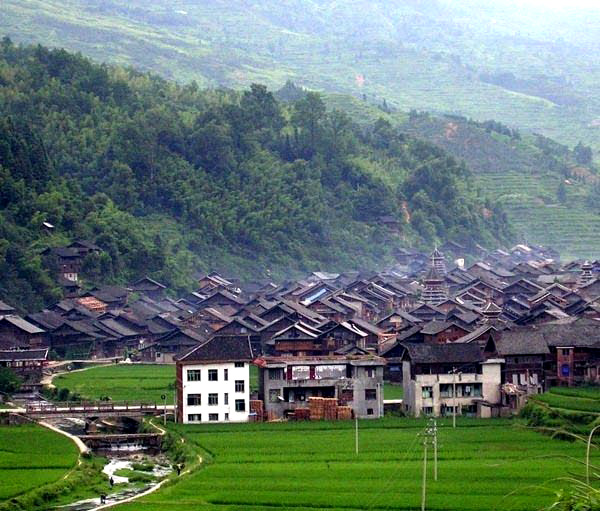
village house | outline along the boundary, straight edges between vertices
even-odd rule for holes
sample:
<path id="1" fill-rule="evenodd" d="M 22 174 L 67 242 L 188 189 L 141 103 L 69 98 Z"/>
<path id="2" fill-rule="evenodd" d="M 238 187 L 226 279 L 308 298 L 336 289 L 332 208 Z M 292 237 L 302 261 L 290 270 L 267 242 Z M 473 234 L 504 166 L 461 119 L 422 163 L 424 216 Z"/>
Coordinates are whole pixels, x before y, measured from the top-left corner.
<path id="1" fill-rule="evenodd" d="M 0 315 L 0 349 L 24 349 L 45 347 L 46 343 L 45 335 L 45 331 L 28 321 L 17 315 L 11 314 Z"/>
<path id="2" fill-rule="evenodd" d="M 39 386 L 43 374 L 43 370 L 46 366 L 48 361 L 48 348 L 43 348 L 39 349 L 13 350 L 0 350 L 0 367 L 5 367 L 10 369 L 18 376 L 22 379 L 22 388 L 26 389 Z"/>
<path id="3" fill-rule="evenodd" d="M 383 369 L 386 361 L 374 355 L 331 355 L 318 357 L 302 356 L 260 357 L 253 362 L 259 367 L 259 397 L 264 403 L 264 409 L 270 419 L 289 417 L 293 416 L 296 410 L 309 408 L 309 400 L 314 397 L 336 399 L 339 404 L 350 407 L 357 418 L 379 418 L 383 416 Z"/>
<path id="4" fill-rule="evenodd" d="M 211 339 L 195 347 L 176 358 L 176 418 L 178 422 L 186 424 L 202 423 L 243 422 L 248 421 L 250 409 L 250 364 L 253 358 L 252 350 L 249 342 L 241 342 L 237 339 L 229 337 Z"/>
<path id="5" fill-rule="evenodd" d="M 464 415 L 485 418 L 499 415 L 501 402 L 501 368 L 504 360 L 482 351 L 479 345 L 474 343 L 426 344 L 404 343 L 405 350 L 401 356 L 404 394 L 403 403 L 406 412 L 416 417 L 425 416 L 433 416 Z"/>

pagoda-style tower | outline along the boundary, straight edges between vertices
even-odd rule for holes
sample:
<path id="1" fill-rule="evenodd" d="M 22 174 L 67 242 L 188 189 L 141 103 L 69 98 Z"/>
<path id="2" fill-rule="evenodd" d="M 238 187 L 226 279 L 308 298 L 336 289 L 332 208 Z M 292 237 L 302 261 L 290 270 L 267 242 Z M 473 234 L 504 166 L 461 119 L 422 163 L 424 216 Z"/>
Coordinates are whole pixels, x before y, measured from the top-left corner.
<path id="1" fill-rule="evenodd" d="M 580 288 L 587 284 L 593 280 L 594 280 L 594 276 L 592 272 L 593 268 L 592 264 L 589 261 L 585 261 L 581 267 L 581 272 L 578 279 L 577 284 L 578 288 Z"/>
<path id="2" fill-rule="evenodd" d="M 482 314 L 483 322 L 493 322 L 499 319 L 502 312 L 502 309 L 492 301 L 489 298 L 481 309 Z"/>
<path id="3" fill-rule="evenodd" d="M 448 295 L 444 277 L 446 273 L 445 261 L 442 254 L 436 248 L 431 255 L 430 268 L 423 280 L 424 288 L 420 299 L 426 304 L 435 305 L 442 303 L 447 299 Z"/>
<path id="4" fill-rule="evenodd" d="M 431 267 L 434 268 L 439 276 L 445 277 L 447 273 L 446 265 L 444 256 L 436 247 L 430 256 L 431 260 Z"/>

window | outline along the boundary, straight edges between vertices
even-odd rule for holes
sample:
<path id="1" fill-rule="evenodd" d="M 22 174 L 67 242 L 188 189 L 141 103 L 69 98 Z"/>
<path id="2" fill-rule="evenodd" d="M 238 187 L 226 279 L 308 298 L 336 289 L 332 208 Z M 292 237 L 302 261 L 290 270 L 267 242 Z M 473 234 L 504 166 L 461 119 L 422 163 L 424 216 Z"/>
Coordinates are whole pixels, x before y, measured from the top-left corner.
<path id="1" fill-rule="evenodd" d="M 212 406 L 218 405 L 218 394 L 214 393 L 210 393 L 208 399 L 208 403 L 211 407 Z"/>
<path id="2" fill-rule="evenodd" d="M 354 393 L 353 389 L 342 389 L 340 395 L 340 401 L 345 402 L 352 402 L 354 399 Z"/>
<path id="3" fill-rule="evenodd" d="M 188 414 L 188 422 L 201 422 L 202 418 L 201 414 Z"/>
<path id="4" fill-rule="evenodd" d="M 453 385 L 451 384 L 441 384 L 440 387 L 440 397 L 443 398 L 453 397 Z"/>
<path id="5" fill-rule="evenodd" d="M 561 355 L 564 356 L 569 356 L 570 354 L 570 349 L 566 348 L 568 349 L 561 349 Z"/>
<path id="6" fill-rule="evenodd" d="M 211 413 L 210 415 L 209 413 L 209 421 L 218 421 L 219 419 L 219 415 L 215 413 Z"/>
<path id="7" fill-rule="evenodd" d="M 376 400 L 377 398 L 377 393 L 376 389 L 365 389 L 365 400 Z"/>
<path id="8" fill-rule="evenodd" d="M 208 372 L 208 380 L 211 381 L 218 381 L 218 370 L 216 369 L 209 369 Z"/>
<path id="9" fill-rule="evenodd" d="M 283 370 L 280 368 L 277 368 L 273 369 L 269 369 L 268 372 L 269 380 L 279 380 L 283 379 Z"/>
<path id="10" fill-rule="evenodd" d="M 272 403 L 276 403 L 280 402 L 281 389 L 270 389 L 269 392 L 269 402 Z"/>
<path id="11" fill-rule="evenodd" d="M 201 379 L 201 370 L 197 369 L 193 369 L 195 370 L 187 370 L 187 381 L 200 381 Z"/>
<path id="12" fill-rule="evenodd" d="M 187 405 L 190 406 L 197 406 L 201 405 L 201 394 L 188 394 L 187 399 Z"/>
<path id="13" fill-rule="evenodd" d="M 224 393 L 224 405 L 228 405 L 228 393 Z"/>
<path id="14" fill-rule="evenodd" d="M 224 381 L 228 381 L 228 369 L 224 369 L 224 376 L 223 374 Z"/>
<path id="15" fill-rule="evenodd" d="M 433 396 L 433 388 L 430 386 L 423 386 L 422 389 L 422 398 L 425 399 L 432 398 Z"/>
<path id="16" fill-rule="evenodd" d="M 374 414 L 374 410 L 372 408 L 368 408 L 367 411 L 367 415 L 372 415 Z"/>
<path id="17" fill-rule="evenodd" d="M 245 365 L 245 363 L 243 362 L 235 362 L 235 367 L 238 368 L 243 368 Z"/>
<path id="18" fill-rule="evenodd" d="M 427 407 L 422 407 L 422 414 L 427 416 L 433 414 L 433 407 L 429 407 L 429 406 Z"/>
<path id="19" fill-rule="evenodd" d="M 235 411 L 238 412 L 245 412 L 246 409 L 245 404 L 245 400 L 241 399 L 237 399 L 239 400 L 235 400 Z"/>
<path id="20" fill-rule="evenodd" d="M 236 380 L 235 383 L 235 392 L 237 393 L 241 393 L 245 392 L 245 384 L 244 380 Z"/>
<path id="21" fill-rule="evenodd" d="M 366 374 L 367 378 L 374 378 L 375 376 L 375 369 L 373 368 L 366 368 Z"/>
<path id="22" fill-rule="evenodd" d="M 229 421 L 229 413 L 225 413 L 224 418 L 225 421 Z"/>

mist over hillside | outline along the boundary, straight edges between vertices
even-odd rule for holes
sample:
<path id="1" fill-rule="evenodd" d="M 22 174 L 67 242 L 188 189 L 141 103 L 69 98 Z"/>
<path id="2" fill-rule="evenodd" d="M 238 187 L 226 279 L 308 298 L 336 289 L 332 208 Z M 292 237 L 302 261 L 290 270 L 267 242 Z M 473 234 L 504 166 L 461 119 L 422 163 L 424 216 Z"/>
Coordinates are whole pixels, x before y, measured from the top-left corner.
<path id="1" fill-rule="evenodd" d="M 82 51 L 98 60 L 130 65 L 185 82 L 195 80 L 202 86 L 242 87 L 258 81 L 276 89 L 290 78 L 299 84 L 324 91 L 350 93 L 376 103 L 383 100 L 400 110 L 416 109 L 465 115 L 480 120 L 494 119 L 522 129 L 538 132 L 573 146 L 580 141 L 600 148 L 600 63 L 597 58 L 600 41 L 600 10 L 592 8 L 511 0 L 495 1 L 410 0 L 399 2 L 376 0 L 286 0 L 141 1 L 57 0 L 5 0 L 0 7 L 0 31 L 19 41 L 41 43 Z"/>

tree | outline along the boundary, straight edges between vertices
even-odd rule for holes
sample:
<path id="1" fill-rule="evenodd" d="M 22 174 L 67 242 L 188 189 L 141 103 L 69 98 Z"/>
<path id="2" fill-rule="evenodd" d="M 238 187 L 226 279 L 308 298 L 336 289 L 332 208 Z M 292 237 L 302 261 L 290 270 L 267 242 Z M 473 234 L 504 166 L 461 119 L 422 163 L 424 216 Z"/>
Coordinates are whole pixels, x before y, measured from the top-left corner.
<path id="1" fill-rule="evenodd" d="M 11 394 L 17 391 L 20 387 L 22 381 L 11 369 L 4 367 L 0 367 L 0 392 L 8 394 Z"/>
<path id="2" fill-rule="evenodd" d="M 575 147 L 573 151 L 577 163 L 584 165 L 589 165 L 592 163 L 593 155 L 591 147 L 586 146 L 579 142 Z"/>
<path id="3" fill-rule="evenodd" d="M 556 192 L 557 198 L 558 201 L 562 204 L 566 203 L 567 201 L 567 190 L 564 181 L 560 181 Z"/>

